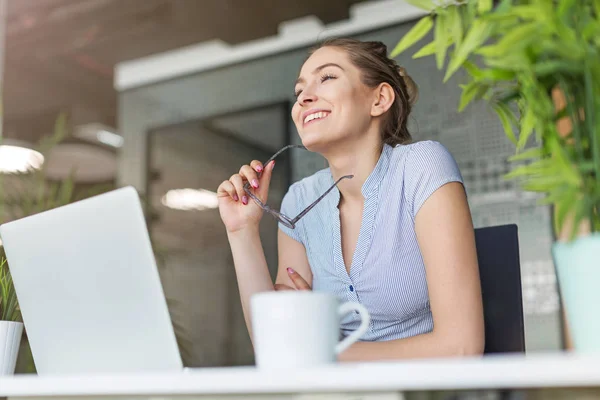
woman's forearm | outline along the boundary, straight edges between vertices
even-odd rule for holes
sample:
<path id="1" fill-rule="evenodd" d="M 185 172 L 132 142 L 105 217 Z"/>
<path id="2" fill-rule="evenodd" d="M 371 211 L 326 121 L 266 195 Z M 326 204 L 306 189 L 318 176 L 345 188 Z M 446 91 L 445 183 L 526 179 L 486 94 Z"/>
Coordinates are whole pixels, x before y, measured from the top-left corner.
<path id="1" fill-rule="evenodd" d="M 232 252 L 233 258 L 244 316 L 250 337 L 252 338 L 252 333 L 250 313 L 250 299 L 255 293 L 274 290 L 274 286 L 268 268 L 260 236 L 258 227 L 247 228 L 233 233 L 228 233 L 228 238 Z"/>
<path id="2" fill-rule="evenodd" d="M 403 339 L 375 342 L 359 342 L 355 343 L 339 356 L 339 361 L 345 362 L 390 360 L 399 359 L 433 358 L 471 356 L 482 355 L 484 344 L 484 339 L 475 334 L 460 337 L 452 335 L 440 335 L 432 332 Z"/>

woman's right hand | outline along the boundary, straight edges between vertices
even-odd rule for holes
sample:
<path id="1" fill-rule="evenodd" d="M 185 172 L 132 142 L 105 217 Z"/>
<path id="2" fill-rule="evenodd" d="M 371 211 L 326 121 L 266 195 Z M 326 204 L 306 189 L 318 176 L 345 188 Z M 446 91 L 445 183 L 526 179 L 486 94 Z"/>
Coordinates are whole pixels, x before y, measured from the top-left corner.
<path id="1" fill-rule="evenodd" d="M 245 165 L 240 168 L 239 173 L 233 175 L 227 180 L 221 183 L 217 189 L 217 193 L 221 218 L 228 232 L 231 233 L 253 226 L 257 227 L 262 217 L 263 211 L 246 193 L 243 187 L 246 182 L 250 182 L 253 192 L 263 203 L 267 202 L 269 186 L 275 162 L 273 161 L 264 167 L 260 161 L 254 160 L 249 165 Z"/>

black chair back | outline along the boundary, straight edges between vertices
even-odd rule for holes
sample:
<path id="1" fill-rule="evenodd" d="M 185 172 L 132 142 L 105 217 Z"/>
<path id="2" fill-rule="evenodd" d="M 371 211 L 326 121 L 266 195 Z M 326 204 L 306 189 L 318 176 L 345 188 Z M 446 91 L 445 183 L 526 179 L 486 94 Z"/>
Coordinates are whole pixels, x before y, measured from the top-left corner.
<path id="1" fill-rule="evenodd" d="M 518 235 L 518 230 L 515 224 L 489 227 L 475 229 L 475 236 L 481 281 L 485 323 L 485 346 L 484 353 L 504 353 L 525 352 L 525 346 L 522 293 Z"/>

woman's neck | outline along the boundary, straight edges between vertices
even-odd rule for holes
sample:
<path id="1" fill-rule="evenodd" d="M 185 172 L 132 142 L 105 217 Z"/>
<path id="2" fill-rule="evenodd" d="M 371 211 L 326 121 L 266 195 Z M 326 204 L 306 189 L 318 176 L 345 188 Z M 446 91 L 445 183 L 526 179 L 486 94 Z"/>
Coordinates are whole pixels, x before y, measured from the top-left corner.
<path id="1" fill-rule="evenodd" d="M 344 179 L 338 185 L 341 197 L 346 202 L 363 202 L 362 187 L 378 163 L 383 147 L 380 141 L 365 142 L 356 143 L 352 146 L 346 146 L 342 147 L 335 153 L 326 155 L 334 181 L 345 175 L 354 175 L 353 179 Z"/>

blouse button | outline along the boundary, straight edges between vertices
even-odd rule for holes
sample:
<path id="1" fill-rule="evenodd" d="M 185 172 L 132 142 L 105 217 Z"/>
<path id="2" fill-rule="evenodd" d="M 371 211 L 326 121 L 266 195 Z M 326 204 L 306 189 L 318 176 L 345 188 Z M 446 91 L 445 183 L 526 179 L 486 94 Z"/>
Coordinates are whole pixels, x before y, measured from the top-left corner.
<path id="1" fill-rule="evenodd" d="M 354 290 L 354 289 L 353 285 L 349 285 L 349 289 L 352 293 Z"/>

